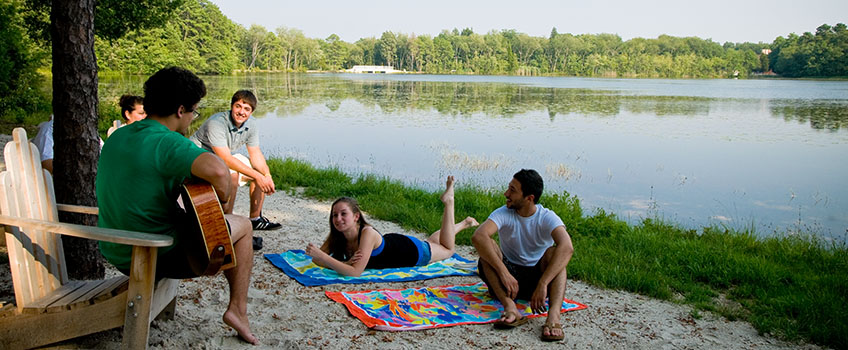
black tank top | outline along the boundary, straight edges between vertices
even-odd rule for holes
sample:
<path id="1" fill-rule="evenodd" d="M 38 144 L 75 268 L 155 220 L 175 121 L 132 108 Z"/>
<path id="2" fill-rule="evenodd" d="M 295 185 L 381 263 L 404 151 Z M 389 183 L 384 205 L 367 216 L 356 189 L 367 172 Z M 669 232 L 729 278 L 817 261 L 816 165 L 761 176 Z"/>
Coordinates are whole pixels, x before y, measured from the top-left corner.
<path id="1" fill-rule="evenodd" d="M 383 239 L 383 249 L 379 254 L 370 257 L 366 267 L 370 269 L 378 269 L 404 267 L 410 267 L 415 266 L 418 261 L 418 247 L 406 235 L 394 233 L 389 234 L 381 235 Z M 361 237 L 362 227 L 359 232 Z"/>

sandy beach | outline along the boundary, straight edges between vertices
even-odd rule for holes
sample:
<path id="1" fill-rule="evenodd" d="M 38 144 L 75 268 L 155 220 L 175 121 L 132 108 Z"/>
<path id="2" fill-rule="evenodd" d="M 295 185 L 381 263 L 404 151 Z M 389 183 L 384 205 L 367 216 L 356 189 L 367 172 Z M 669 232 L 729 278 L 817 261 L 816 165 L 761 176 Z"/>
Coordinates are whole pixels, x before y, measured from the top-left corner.
<path id="1" fill-rule="evenodd" d="M 702 318 L 696 319 L 690 315 L 691 307 L 620 291 L 601 289 L 579 281 L 569 281 L 566 297 L 587 305 L 588 309 L 563 314 L 565 341 L 552 344 L 543 343 L 538 339 L 545 318 L 536 318 L 515 330 L 494 330 L 491 325 L 467 325 L 420 331 L 396 332 L 371 331 L 348 313 L 347 308 L 323 295 L 325 291 L 364 290 L 386 288 L 399 289 L 422 286 L 435 286 L 479 282 L 477 277 L 452 277 L 413 282 L 305 287 L 288 277 L 262 257 L 266 253 L 279 253 L 292 249 L 304 249 L 308 242 L 320 243 L 327 233 L 330 202 L 318 201 L 279 191 L 266 199 L 264 215 L 283 224 L 281 230 L 256 233 L 264 238 L 264 248 L 254 254 L 254 266 L 248 303 L 252 330 L 262 343 L 255 347 L 238 339 L 235 332 L 220 320 L 229 297 L 223 275 L 181 281 L 175 320 L 152 323 L 149 341 L 151 349 L 306 349 L 312 348 L 395 349 L 431 348 L 438 349 L 494 348 L 503 349 L 532 349 L 543 347 L 590 349 L 819 349 L 818 346 L 785 342 L 768 335 L 760 335 L 748 322 L 732 321 L 701 311 Z M 78 348 L 115 349 L 120 348 L 121 332 L 116 329 L 56 344 L 49 348 L 62 349 Z M 424 233 L 409 232 L 392 223 L 368 218 L 380 232 L 400 232 L 425 237 Z M 0 263 L 0 281 L 5 298 L 12 294 L 8 262 Z M 247 188 L 241 187 L 235 211 L 238 215 L 247 213 Z M 457 253 L 472 260 L 478 258 L 471 246 L 460 246 Z M 580 258 L 579 237 L 575 237 L 575 260 Z M 464 217 L 464 213 L 456 212 L 457 217 Z M 118 273 L 110 268 L 108 274 Z"/>

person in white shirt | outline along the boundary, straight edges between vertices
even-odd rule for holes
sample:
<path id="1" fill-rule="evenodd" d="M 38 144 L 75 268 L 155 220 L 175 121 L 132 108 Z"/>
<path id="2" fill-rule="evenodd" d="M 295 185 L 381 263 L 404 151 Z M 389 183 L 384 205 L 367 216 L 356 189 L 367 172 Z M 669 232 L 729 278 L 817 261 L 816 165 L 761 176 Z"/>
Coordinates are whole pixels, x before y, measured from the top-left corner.
<path id="1" fill-rule="evenodd" d="M 490 293 L 502 303 L 504 310 L 502 317 L 494 323 L 496 328 L 513 328 L 527 322 L 527 317 L 521 315 L 516 306 L 514 299 L 529 300 L 533 313 L 549 312 L 540 338 L 545 341 L 558 341 L 563 339 L 564 335 L 560 321 L 560 314 L 566 286 L 567 274 L 566 267 L 573 254 L 573 245 L 562 221 L 556 213 L 538 204 L 543 188 L 543 179 L 534 169 L 523 169 L 514 175 L 505 193 L 506 204 L 494 211 L 484 223 L 479 226 L 472 237 L 472 243 L 479 254 L 478 273 L 489 288 Z M 492 239 L 495 233 L 499 235 L 500 245 Z M 546 298 L 550 305 L 546 307 Z"/>
<path id="2" fill-rule="evenodd" d="M 54 159 L 53 150 L 53 116 L 51 115 L 49 120 L 38 125 L 38 132 L 31 142 L 38 148 L 43 169 L 48 170 L 52 175 L 53 169 L 53 157 Z"/>

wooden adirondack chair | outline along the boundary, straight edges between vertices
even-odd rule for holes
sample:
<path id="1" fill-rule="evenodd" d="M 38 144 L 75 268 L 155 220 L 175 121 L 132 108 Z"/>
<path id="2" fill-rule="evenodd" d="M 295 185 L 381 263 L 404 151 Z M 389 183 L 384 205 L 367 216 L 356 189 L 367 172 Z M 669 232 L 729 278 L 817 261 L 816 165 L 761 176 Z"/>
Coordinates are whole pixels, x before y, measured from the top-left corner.
<path id="1" fill-rule="evenodd" d="M 0 173 L 0 225 L 5 225 L 5 235 L 16 300 L 16 305 L 5 305 L 0 312 L 0 349 L 31 348 L 113 328 L 123 326 L 123 343 L 125 348 L 146 349 L 150 320 L 164 310 L 165 317 L 173 317 L 178 281 L 165 279 L 155 283 L 157 248 L 172 245 L 173 239 L 168 236 L 69 224 L 58 222 L 58 210 L 97 214 L 97 208 L 56 204 L 51 175 L 42 169 L 37 148 L 28 142 L 25 131 L 18 127 L 13 132 L 13 140 L 5 146 L 5 159 L 7 170 Z M 131 275 L 96 281 L 69 281 L 60 234 L 124 244 L 133 246 Z"/>

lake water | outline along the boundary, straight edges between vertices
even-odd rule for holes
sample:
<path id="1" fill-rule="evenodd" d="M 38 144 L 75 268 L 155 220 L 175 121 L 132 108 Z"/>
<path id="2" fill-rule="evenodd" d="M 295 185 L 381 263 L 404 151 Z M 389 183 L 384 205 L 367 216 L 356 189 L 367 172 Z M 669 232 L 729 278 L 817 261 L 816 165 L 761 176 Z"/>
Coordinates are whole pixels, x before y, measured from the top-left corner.
<path id="1" fill-rule="evenodd" d="M 203 77 L 210 91 L 201 111 L 205 116 L 227 108 L 233 91 L 242 88 L 254 89 L 260 100 L 256 114 L 265 156 L 299 158 L 320 167 L 335 166 L 349 173 L 376 173 L 429 189 L 442 188 L 446 174 L 455 174 L 461 182 L 500 191 L 519 168 L 535 168 L 544 176 L 547 193 L 566 191 L 579 197 L 588 214 L 600 207 L 632 222 L 655 215 L 694 229 L 708 224 L 739 228 L 754 227 L 760 235 L 802 231 L 845 240 L 848 229 L 848 103 L 848 82 L 776 80 L 656 80 L 473 76 L 312 74 L 262 74 L 245 76 Z M 113 102 L 122 92 L 140 92 L 143 77 L 101 80 L 101 98 Z"/>

